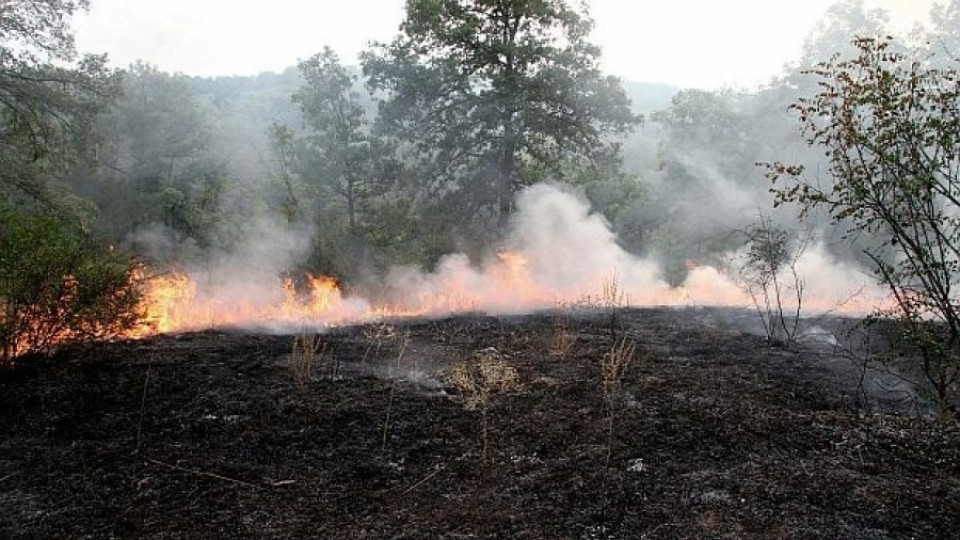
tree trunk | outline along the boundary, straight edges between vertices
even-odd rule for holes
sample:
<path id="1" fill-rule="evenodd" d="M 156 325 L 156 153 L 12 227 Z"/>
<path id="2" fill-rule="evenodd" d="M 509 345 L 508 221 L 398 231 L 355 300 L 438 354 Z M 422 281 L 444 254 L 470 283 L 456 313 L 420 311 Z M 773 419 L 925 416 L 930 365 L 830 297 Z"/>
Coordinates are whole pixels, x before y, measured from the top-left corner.
<path id="1" fill-rule="evenodd" d="M 354 189 L 355 180 L 348 178 L 346 180 L 346 197 L 348 217 L 348 220 L 351 236 L 354 232 L 356 227 L 355 212 L 355 187 Z"/>
<path id="2" fill-rule="evenodd" d="M 498 165 L 497 189 L 498 207 L 498 228 L 502 230 L 508 225 L 513 202 L 514 180 L 516 172 L 516 128 L 512 125 L 513 114 L 509 111 L 505 116 L 503 125 L 504 135 L 500 151 L 500 157 Z"/>

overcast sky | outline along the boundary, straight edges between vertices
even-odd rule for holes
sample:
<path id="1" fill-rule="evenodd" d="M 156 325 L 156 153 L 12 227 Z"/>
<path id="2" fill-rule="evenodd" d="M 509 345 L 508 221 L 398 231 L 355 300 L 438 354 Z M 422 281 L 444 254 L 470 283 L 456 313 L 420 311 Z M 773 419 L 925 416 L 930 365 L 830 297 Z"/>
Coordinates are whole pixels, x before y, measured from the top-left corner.
<path id="1" fill-rule="evenodd" d="M 74 20 L 78 46 L 83 52 L 107 52 L 115 65 L 122 67 L 136 60 L 145 60 L 164 70 L 196 75 L 245 75 L 284 69 L 330 45 L 339 53 L 344 63 L 355 64 L 357 55 L 372 40 L 387 41 L 395 34 L 402 16 L 402 0 L 94 0 L 90 12 Z M 592 0 L 590 4 L 596 25 L 592 40 L 603 47 L 605 69 L 610 73 L 635 81 L 670 83 L 687 87 L 753 86 L 780 72 L 781 67 L 798 56 L 803 39 L 834 0 Z M 907 27 L 906 20 L 926 13 L 934 0 L 867 0 L 868 5 L 883 5 L 890 10 L 895 22 Z"/>

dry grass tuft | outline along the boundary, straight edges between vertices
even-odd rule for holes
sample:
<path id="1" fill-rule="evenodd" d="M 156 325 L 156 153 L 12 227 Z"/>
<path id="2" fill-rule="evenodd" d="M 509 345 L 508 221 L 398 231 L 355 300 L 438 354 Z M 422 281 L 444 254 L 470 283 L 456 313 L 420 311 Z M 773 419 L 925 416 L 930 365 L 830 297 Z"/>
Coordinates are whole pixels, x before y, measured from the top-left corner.
<path id="1" fill-rule="evenodd" d="M 604 354 L 601 359 L 602 387 L 604 401 L 606 405 L 607 439 L 606 443 L 607 449 L 606 461 L 609 463 L 613 450 L 614 426 L 622 401 L 622 384 L 625 374 L 636 358 L 636 346 L 633 340 L 624 337 L 612 344 L 611 350 Z"/>
<path id="2" fill-rule="evenodd" d="M 608 406 L 612 407 L 619 398 L 622 387 L 622 381 L 626 372 L 634 361 L 636 356 L 636 347 L 633 340 L 624 337 L 613 344 L 610 351 L 604 354 L 601 360 L 601 367 L 603 379 L 603 394 Z"/>
<path id="3" fill-rule="evenodd" d="M 553 321 L 552 328 L 547 344 L 549 356 L 557 358 L 564 359 L 573 351 L 577 341 L 577 333 L 571 329 L 571 324 L 568 318 L 564 317 L 559 317 Z"/>
<path id="4" fill-rule="evenodd" d="M 324 374 L 332 379 L 338 376 L 339 366 L 334 355 L 327 348 L 327 344 L 323 342 L 318 334 L 309 332 L 305 328 L 298 335 L 294 336 L 290 358 L 288 366 L 293 377 L 294 385 L 298 392 L 303 393 L 318 368 L 322 370 Z"/>
<path id="5" fill-rule="evenodd" d="M 465 409 L 471 411 L 480 411 L 481 415 L 480 432 L 482 444 L 481 460 L 486 463 L 488 458 L 489 423 L 488 414 L 493 396 L 499 394 L 517 391 L 522 388 L 516 369 L 506 363 L 505 356 L 492 347 L 474 353 L 473 361 L 457 363 L 445 375 L 446 382 L 456 389 L 460 395 Z"/>

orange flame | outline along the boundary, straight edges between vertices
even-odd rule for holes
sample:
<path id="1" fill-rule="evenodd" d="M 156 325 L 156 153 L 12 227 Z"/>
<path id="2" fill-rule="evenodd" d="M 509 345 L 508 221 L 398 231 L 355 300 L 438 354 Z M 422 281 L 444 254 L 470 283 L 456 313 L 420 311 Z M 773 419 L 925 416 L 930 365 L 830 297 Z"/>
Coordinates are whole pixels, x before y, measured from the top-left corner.
<path id="1" fill-rule="evenodd" d="M 550 285 L 536 279 L 535 265 L 523 253 L 500 251 L 481 269 L 472 268 L 464 257 L 452 257 L 442 262 L 434 274 L 411 273 L 407 282 L 395 284 L 391 300 L 374 303 L 358 298 L 345 297 L 336 280 L 331 277 L 306 275 L 299 285 L 290 279 L 278 280 L 265 288 L 252 285 L 201 287 L 196 278 L 183 273 L 166 274 L 147 280 L 143 306 L 150 329 L 133 332 L 128 337 L 138 338 L 154 332 L 167 333 L 229 326 L 318 327 L 357 323 L 386 318 L 445 315 L 478 310 L 494 313 L 517 313 L 566 305 L 588 305 L 610 276 L 599 276 L 575 286 L 567 283 Z M 660 281 L 652 282 L 647 278 L 619 283 L 633 305 L 717 305 L 750 307 L 750 299 L 741 289 L 721 272 L 709 266 L 699 265 L 692 269 L 684 285 L 673 289 Z M 870 311 L 862 301 L 840 307 L 839 312 Z M 831 309 L 831 303 L 811 298 L 803 302 L 805 307 Z M 214 278 L 199 281 L 216 284 Z"/>

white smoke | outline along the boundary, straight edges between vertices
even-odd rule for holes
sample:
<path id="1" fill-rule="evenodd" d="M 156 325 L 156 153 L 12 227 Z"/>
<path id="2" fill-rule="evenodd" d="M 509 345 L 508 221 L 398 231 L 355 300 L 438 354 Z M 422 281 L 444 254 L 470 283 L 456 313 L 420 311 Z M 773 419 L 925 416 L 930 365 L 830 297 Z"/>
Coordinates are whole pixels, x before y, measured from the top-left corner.
<path id="1" fill-rule="evenodd" d="M 438 314 L 465 309 L 490 313 L 517 313 L 600 297 L 604 288 L 613 285 L 634 305 L 714 305 L 750 307 L 752 302 L 741 281 L 735 280 L 736 268 L 693 267 L 681 287 L 670 288 L 661 275 L 660 266 L 655 260 L 634 255 L 623 249 L 603 216 L 592 211 L 585 199 L 570 189 L 558 185 L 540 184 L 525 189 L 518 195 L 515 219 L 504 246 L 508 251 L 492 257 L 475 268 L 464 254 L 450 255 L 442 259 L 435 271 L 427 273 L 412 269 L 396 269 L 388 278 L 388 287 L 412 307 L 417 306 L 428 312 Z M 801 301 L 804 313 L 808 315 L 830 311 L 869 312 L 886 296 L 867 274 L 832 257 L 821 242 L 804 249 L 794 264 L 803 294 Z M 788 288 L 795 285 L 785 269 L 780 281 Z M 796 296 L 792 291 L 784 291 L 792 297 L 784 300 L 787 305 L 795 304 Z M 743 258 L 732 253 L 727 259 Z"/>
<path id="2" fill-rule="evenodd" d="M 444 256 L 431 273 L 414 268 L 394 268 L 386 277 L 376 298 L 342 298 L 337 290 L 323 297 L 282 286 L 281 276 L 302 261 L 311 248 L 316 232 L 262 221 L 252 224 L 246 234 L 248 241 L 239 249 L 210 258 L 206 266 L 188 271 L 195 288 L 188 305 L 171 307 L 172 318 L 194 321 L 182 326 L 193 329 L 226 324 L 288 331 L 294 325 L 321 326 L 362 321 L 385 315 L 439 316 L 468 310 L 493 314 L 520 313 L 572 303 L 600 303 L 611 286 L 631 305 L 719 305 L 749 307 L 750 299 L 741 286 L 725 272 L 708 266 L 692 268 L 684 285 L 673 289 L 662 279 L 657 261 L 631 254 L 621 247 L 605 218 L 591 211 L 586 201 L 568 188 L 543 184 L 527 188 L 519 194 L 513 227 L 500 249 L 476 266 L 463 253 Z M 805 286 L 805 308 L 829 310 L 839 307 L 855 292 L 869 287 L 871 302 L 881 297 L 865 274 L 833 260 L 821 246 L 813 246 L 795 264 Z"/>

